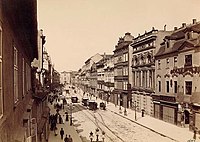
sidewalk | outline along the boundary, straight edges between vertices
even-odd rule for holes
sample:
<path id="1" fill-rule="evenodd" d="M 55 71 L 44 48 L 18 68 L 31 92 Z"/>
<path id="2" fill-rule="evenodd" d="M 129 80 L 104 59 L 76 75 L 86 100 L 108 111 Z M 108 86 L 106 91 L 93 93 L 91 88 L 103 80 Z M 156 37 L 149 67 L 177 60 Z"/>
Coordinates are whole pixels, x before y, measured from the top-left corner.
<path id="1" fill-rule="evenodd" d="M 135 111 L 131 109 L 127 109 L 127 115 L 124 115 L 124 109 L 122 106 L 122 113 L 119 113 L 119 106 L 114 107 L 116 106 L 115 105 L 111 103 L 108 103 L 106 108 L 114 113 L 119 115 L 130 120 L 131 121 L 148 129 L 165 137 L 167 137 L 175 141 L 182 142 L 186 142 L 190 140 L 193 140 L 193 132 L 189 131 L 189 128 L 182 128 L 177 126 L 173 124 L 168 123 L 150 116 L 146 115 L 144 116 L 146 117 L 141 117 L 141 113 L 137 112 L 136 113 L 137 120 L 135 122 Z M 195 142 L 200 142 L 200 140 L 197 134 L 197 138 Z"/>
<path id="2" fill-rule="evenodd" d="M 59 132 L 60 134 L 60 129 L 63 128 L 65 133 L 64 134 L 64 138 L 66 134 L 69 136 L 70 134 L 71 138 L 72 136 L 73 142 L 82 142 L 81 138 L 80 137 L 76 131 L 74 127 L 75 126 L 70 126 L 69 120 L 68 122 L 64 121 L 65 119 L 65 111 L 61 110 L 59 112 L 61 115 L 63 119 L 64 123 L 65 124 L 57 124 L 58 131 L 57 129 L 57 131 L 58 135 L 56 136 L 55 136 L 53 131 L 50 131 L 49 136 L 49 141 L 47 142 L 64 142 L 64 139 L 62 141 L 60 136 Z M 56 111 L 53 106 L 54 105 L 50 105 L 49 103 L 50 112 L 51 114 L 55 114 L 56 112 Z M 67 108 L 63 109 L 66 110 L 66 109 Z"/>

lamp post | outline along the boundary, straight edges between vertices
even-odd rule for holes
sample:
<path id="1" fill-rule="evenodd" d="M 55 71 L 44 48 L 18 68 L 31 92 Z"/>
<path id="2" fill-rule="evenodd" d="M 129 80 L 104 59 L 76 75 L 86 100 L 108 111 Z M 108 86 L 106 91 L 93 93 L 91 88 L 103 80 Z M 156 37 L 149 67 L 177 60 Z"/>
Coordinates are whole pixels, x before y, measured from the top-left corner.
<path id="1" fill-rule="evenodd" d="M 93 136 L 94 138 L 93 133 L 91 130 L 89 137 L 90 137 L 90 141 L 92 142 L 93 140 Z"/>
<path id="2" fill-rule="evenodd" d="M 100 131 L 98 127 L 95 131 L 96 137 L 96 141 L 94 141 L 95 142 L 104 142 L 105 138 L 105 133 L 103 130 L 101 135 L 100 134 Z M 90 142 L 93 142 L 93 140 L 94 138 L 94 137 L 92 130 L 89 134 Z M 102 140 L 103 141 L 99 141 L 99 137 L 100 136 L 101 136 Z"/>
<path id="3" fill-rule="evenodd" d="M 105 136 L 105 132 L 103 130 L 102 132 L 102 141 L 104 142 Z"/>
<path id="4" fill-rule="evenodd" d="M 96 134 L 96 142 L 99 142 L 99 129 L 97 128 L 95 132 Z"/>
<path id="5" fill-rule="evenodd" d="M 137 120 L 136 111 L 136 106 L 137 108 L 136 103 L 136 101 L 134 101 L 135 114 L 135 121 Z"/>
<path id="6" fill-rule="evenodd" d="M 71 127 L 73 123 L 72 122 L 72 116 L 73 104 L 71 102 L 69 108 L 70 106 L 70 125 Z"/>
<path id="7" fill-rule="evenodd" d="M 124 114 L 126 117 L 127 113 L 126 107 L 127 109 L 127 96 L 125 96 L 126 99 L 123 100 L 125 100 L 124 103 Z"/>

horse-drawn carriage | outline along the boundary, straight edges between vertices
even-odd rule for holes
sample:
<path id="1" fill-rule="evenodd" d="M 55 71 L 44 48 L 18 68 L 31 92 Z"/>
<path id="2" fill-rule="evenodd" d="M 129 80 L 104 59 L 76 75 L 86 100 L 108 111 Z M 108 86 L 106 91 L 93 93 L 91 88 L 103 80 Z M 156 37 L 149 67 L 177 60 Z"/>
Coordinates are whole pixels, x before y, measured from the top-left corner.
<path id="1" fill-rule="evenodd" d="M 83 106 L 87 106 L 88 104 L 88 100 L 90 99 L 86 98 L 82 98 L 82 102 Z"/>
<path id="2" fill-rule="evenodd" d="M 77 103 L 78 101 L 78 97 L 76 96 L 72 96 L 71 99 L 72 104 L 73 103 Z"/>
<path id="3" fill-rule="evenodd" d="M 97 102 L 93 101 L 95 100 L 91 100 L 89 101 L 88 102 L 88 106 L 89 110 L 96 110 L 97 108 Z"/>
<path id="4" fill-rule="evenodd" d="M 105 110 L 106 108 L 106 104 L 102 102 L 100 104 L 100 109 L 101 109 Z"/>

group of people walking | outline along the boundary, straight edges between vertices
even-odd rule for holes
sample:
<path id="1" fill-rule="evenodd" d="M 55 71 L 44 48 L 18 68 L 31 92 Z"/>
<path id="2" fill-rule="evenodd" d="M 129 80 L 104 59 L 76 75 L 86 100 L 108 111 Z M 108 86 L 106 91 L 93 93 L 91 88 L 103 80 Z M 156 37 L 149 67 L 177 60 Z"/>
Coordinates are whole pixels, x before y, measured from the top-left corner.
<path id="1" fill-rule="evenodd" d="M 63 114 L 61 115 L 62 112 L 59 111 L 63 109 L 64 112 L 64 103 L 62 103 L 61 107 L 56 105 L 56 108 L 54 105 L 54 109 L 56 109 L 56 113 L 54 114 L 49 114 L 49 118 L 50 130 L 53 131 L 54 131 L 54 135 L 56 136 L 58 135 L 58 131 L 57 124 L 64 124 L 63 118 L 64 117 L 64 114 Z M 73 140 L 71 136 L 66 134 L 65 133 L 63 128 L 61 128 L 60 131 L 60 136 L 63 141 L 64 139 L 64 142 L 73 142 Z M 59 99 L 56 97 L 51 96 L 51 99 L 49 99 L 50 104 L 53 105 L 53 102 L 56 101 L 56 103 L 57 103 Z M 68 112 L 66 110 L 65 115 L 65 121 L 68 122 L 69 120 Z M 64 127 L 66 127 L 65 125 Z M 63 115 L 63 117 L 62 116 Z"/>
<path id="2" fill-rule="evenodd" d="M 71 136 L 69 134 L 69 137 L 66 133 L 64 140 L 64 142 L 73 142 L 73 140 Z M 64 128 L 61 128 L 60 133 L 61 139 L 63 140 L 64 133 L 65 133 L 63 129 Z"/>

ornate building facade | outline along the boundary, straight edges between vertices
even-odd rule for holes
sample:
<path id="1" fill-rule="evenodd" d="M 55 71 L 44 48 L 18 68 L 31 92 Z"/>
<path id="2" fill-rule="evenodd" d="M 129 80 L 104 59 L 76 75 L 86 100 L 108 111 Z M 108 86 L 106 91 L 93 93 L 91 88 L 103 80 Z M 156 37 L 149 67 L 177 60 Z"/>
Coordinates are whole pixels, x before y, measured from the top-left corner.
<path id="1" fill-rule="evenodd" d="M 153 107 L 152 96 L 155 92 L 155 63 L 154 56 L 155 54 L 158 50 L 160 44 L 165 36 L 171 32 L 167 31 L 164 31 L 166 30 L 160 31 L 153 28 L 152 27 L 152 31 L 146 32 L 142 35 L 137 36 L 139 37 L 134 38 L 133 43 L 130 44 L 131 52 L 132 50 L 131 57 L 131 64 L 132 70 L 130 73 L 130 77 L 129 77 L 131 85 L 132 85 L 132 99 L 134 102 L 133 106 L 137 106 L 137 110 L 139 111 L 143 111 L 147 114 L 152 116 L 153 114 Z"/>
<path id="2" fill-rule="evenodd" d="M 170 36 L 166 36 L 158 52 L 155 56 L 156 62 L 156 92 L 153 98 L 154 102 L 154 116 L 158 118 L 167 122 L 175 124 L 184 126 L 188 126 L 192 129 L 196 128 L 200 129 L 200 89 L 199 85 L 200 79 L 199 74 L 200 76 L 200 23 L 197 23 L 195 19 L 194 19 L 192 24 L 187 25 L 183 22 L 182 27 L 178 28 L 175 27 L 173 32 Z"/>

